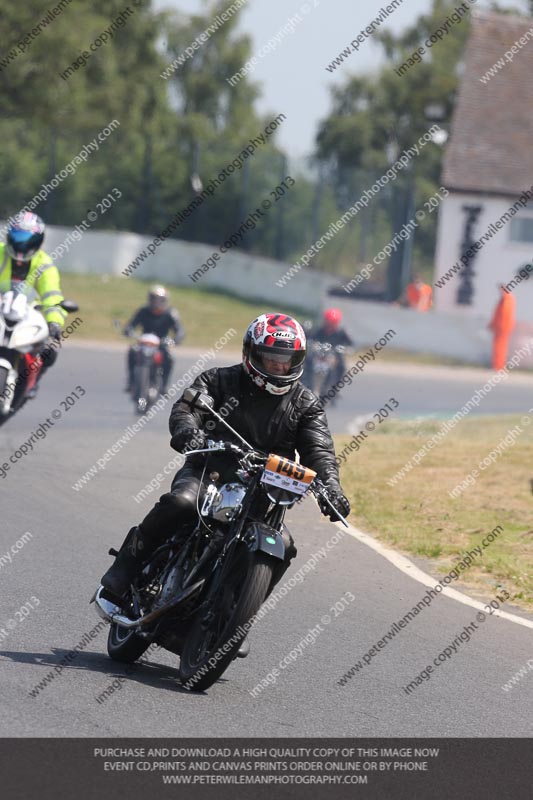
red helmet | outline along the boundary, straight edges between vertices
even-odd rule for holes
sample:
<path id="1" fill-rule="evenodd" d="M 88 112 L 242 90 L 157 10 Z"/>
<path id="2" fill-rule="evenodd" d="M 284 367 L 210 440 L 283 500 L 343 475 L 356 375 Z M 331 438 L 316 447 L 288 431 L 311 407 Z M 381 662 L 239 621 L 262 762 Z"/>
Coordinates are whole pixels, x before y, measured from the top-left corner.
<path id="1" fill-rule="evenodd" d="M 304 331 L 299 322 L 292 317 L 279 313 L 265 313 L 258 317 L 249 325 L 243 340 L 243 365 L 245 370 L 256 385 L 273 395 L 282 395 L 289 392 L 294 383 L 301 377 L 306 353 L 306 339 Z"/>
<path id="2" fill-rule="evenodd" d="M 323 317 L 324 323 L 327 328 L 334 330 L 338 329 L 342 321 L 342 313 L 340 309 L 336 308 L 330 308 L 324 311 Z"/>

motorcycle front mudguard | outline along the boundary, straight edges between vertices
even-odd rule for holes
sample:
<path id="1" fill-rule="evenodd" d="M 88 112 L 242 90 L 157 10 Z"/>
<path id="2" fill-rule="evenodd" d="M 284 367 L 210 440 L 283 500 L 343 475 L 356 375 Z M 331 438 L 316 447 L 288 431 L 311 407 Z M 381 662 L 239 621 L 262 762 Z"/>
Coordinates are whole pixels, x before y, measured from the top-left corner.
<path id="1" fill-rule="evenodd" d="M 149 408 L 150 402 L 149 392 L 150 386 L 150 364 L 140 359 L 134 366 L 132 390 L 131 394 L 137 413 L 142 414 Z"/>
<path id="2" fill-rule="evenodd" d="M 251 552 L 260 551 L 278 560 L 283 561 L 285 557 L 285 546 L 281 534 L 273 528 L 265 523 L 259 522 L 251 522 L 246 529 L 245 542 L 248 548 Z"/>

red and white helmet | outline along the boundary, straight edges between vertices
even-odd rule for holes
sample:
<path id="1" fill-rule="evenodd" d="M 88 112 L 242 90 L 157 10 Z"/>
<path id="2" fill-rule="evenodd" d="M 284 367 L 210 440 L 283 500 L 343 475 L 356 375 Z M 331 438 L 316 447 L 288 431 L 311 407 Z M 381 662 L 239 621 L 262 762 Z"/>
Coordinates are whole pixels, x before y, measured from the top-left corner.
<path id="1" fill-rule="evenodd" d="M 243 367 L 255 384 L 271 394 L 278 395 L 286 394 L 303 373 L 303 367 L 306 354 L 306 336 L 300 323 L 292 317 L 279 313 L 265 313 L 258 317 L 249 325 L 243 340 Z M 273 367 L 276 362 L 284 367 Z"/>

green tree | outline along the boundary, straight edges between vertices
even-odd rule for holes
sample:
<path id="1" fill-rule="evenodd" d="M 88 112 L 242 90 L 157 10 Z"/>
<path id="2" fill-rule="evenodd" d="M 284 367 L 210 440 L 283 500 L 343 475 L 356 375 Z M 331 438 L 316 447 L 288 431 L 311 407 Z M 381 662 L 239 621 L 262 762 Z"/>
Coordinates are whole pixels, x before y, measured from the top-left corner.
<path id="1" fill-rule="evenodd" d="M 462 56 L 470 28 L 470 17 L 464 17 L 461 23 L 454 25 L 452 32 L 430 50 L 424 43 L 457 7 L 455 0 L 433 0 L 429 12 L 421 15 L 409 26 L 399 33 L 385 31 L 376 33 L 375 38 L 382 46 L 386 60 L 385 65 L 374 73 L 347 75 L 340 85 L 332 89 L 332 110 L 319 126 L 316 151 L 317 159 L 324 164 L 331 182 L 335 186 L 339 207 L 345 208 L 356 200 L 375 178 L 384 174 L 397 155 L 417 142 L 435 120 L 437 110 L 440 125 L 446 130 L 451 122 L 460 75 Z M 395 204 L 408 202 L 410 183 L 414 183 L 414 204 L 417 208 L 439 188 L 442 165 L 443 147 L 432 144 L 423 149 L 413 164 L 413 173 L 404 173 L 394 184 L 396 195 Z M 362 224 L 359 233 L 356 225 L 352 235 L 360 243 L 363 234 L 370 240 L 386 242 L 391 232 L 390 192 L 381 191 L 370 233 Z M 415 260 L 417 268 L 423 266 L 429 271 L 432 267 L 436 230 L 436 215 L 430 215 L 421 225 L 415 236 Z M 397 71 L 421 46 L 424 51 L 420 63 L 412 63 L 407 70 Z M 497 3 L 492 3 L 491 10 L 508 13 L 520 13 L 520 9 L 503 8 Z M 531 12 L 533 8 L 533 0 L 524 0 Z"/>
<path id="2" fill-rule="evenodd" d="M 197 172 L 205 184 L 236 158 L 250 140 L 258 136 L 275 114 L 263 118 L 254 110 L 254 103 L 259 94 L 259 89 L 245 77 L 233 86 L 227 82 L 250 58 L 252 50 L 250 37 L 237 33 L 240 11 L 231 17 L 174 70 L 166 82 L 170 89 L 171 101 L 178 115 L 178 151 L 189 170 L 184 183 L 176 185 L 174 199 L 191 197 L 190 176 Z M 274 146 L 274 137 L 224 183 L 185 228 L 187 237 L 215 243 L 224 240 L 256 205 L 256 198 L 265 196 L 272 187 L 272 175 L 279 175 L 282 155 Z M 227 0 L 216 0 L 201 14 L 196 14 L 185 20 L 179 15 L 168 18 L 167 58 L 171 67 L 200 36 L 227 7 Z M 272 220 L 270 216 L 246 237 L 246 248 L 272 250 Z"/>
<path id="3" fill-rule="evenodd" d="M 134 218 L 135 195 L 130 191 L 138 187 L 146 130 L 160 131 L 172 118 L 164 87 L 154 79 L 164 62 L 157 48 L 161 20 L 149 12 L 150 1 L 134 7 L 136 12 L 125 18 L 110 40 L 94 53 L 89 52 L 89 45 L 116 21 L 124 8 L 122 0 L 96 0 L 90 5 L 70 4 L 0 71 L 0 82 L 4 101 L 0 115 L 0 132 L 4 141 L 0 157 L 0 174 L 2 178 L 2 209 L 5 214 L 24 204 L 58 171 L 66 164 L 114 118 L 121 125 L 90 159 L 90 166 L 81 167 L 56 189 L 43 209 L 49 221 L 75 224 L 117 181 L 128 190 L 128 199 L 115 207 L 106 222 L 114 219 L 129 228 Z M 3 36 L 17 52 L 17 45 L 45 15 L 41 3 L 30 0 L 22 8 L 15 2 L 3 2 L 6 24 Z M 60 75 L 76 61 L 79 68 L 66 80 Z M 90 56 L 84 65 L 80 56 L 85 50 Z"/>
<path id="4" fill-rule="evenodd" d="M 121 124 L 78 171 L 64 180 L 37 209 L 49 223 L 76 226 L 106 193 L 116 186 L 123 195 L 95 224 L 100 227 L 158 234 L 194 197 L 193 175 L 198 173 L 204 185 L 239 155 L 251 138 L 256 138 L 279 112 L 259 115 L 254 108 L 259 88 L 244 77 L 234 87 L 227 82 L 251 56 L 251 39 L 237 31 L 238 13 L 224 23 L 166 81 L 161 75 L 227 7 L 226 0 L 208 3 L 204 12 L 190 17 L 169 12 L 154 13 L 150 0 L 134 5 L 120 27 L 118 19 L 125 6 L 123 0 L 93 0 L 91 4 L 72 2 L 19 53 L 18 44 L 43 17 L 42 1 L 30 0 L 21 7 L 13 0 L 0 0 L 5 45 L 14 57 L 0 61 L 0 85 L 4 97 L 0 112 L 0 214 L 6 216 L 23 206 L 115 118 Z M 233 233 L 263 198 L 267 198 L 282 174 L 284 159 L 273 134 L 175 233 L 177 237 L 217 245 Z M 242 248 L 267 255 L 301 251 L 307 244 L 310 229 L 308 210 L 313 198 L 309 182 L 302 177 L 292 191 L 247 235 Z M 90 47 L 112 24 L 116 28 L 112 37 L 93 52 Z"/>

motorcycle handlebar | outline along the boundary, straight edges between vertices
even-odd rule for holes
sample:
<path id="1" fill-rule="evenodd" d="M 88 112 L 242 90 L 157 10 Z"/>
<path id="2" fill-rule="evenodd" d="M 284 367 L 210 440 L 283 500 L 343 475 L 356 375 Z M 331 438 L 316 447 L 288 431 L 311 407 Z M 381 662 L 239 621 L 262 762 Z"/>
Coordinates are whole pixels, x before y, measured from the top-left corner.
<path id="1" fill-rule="evenodd" d="M 208 447 L 201 449 L 189 451 L 183 454 L 186 458 L 190 455 L 196 454 L 218 452 L 231 452 L 242 460 L 255 461 L 253 465 L 249 463 L 247 467 L 254 466 L 264 466 L 268 457 L 268 455 L 255 450 L 249 451 L 245 451 L 237 445 L 223 441 L 215 442 L 208 439 Z M 316 499 L 321 498 L 344 526 L 349 527 L 347 521 L 337 510 L 331 501 L 327 487 L 316 475 L 309 489 Z"/>
<path id="2" fill-rule="evenodd" d="M 216 442 L 208 440 L 206 448 L 191 450 L 184 453 L 185 458 L 189 455 L 200 453 L 208 453 L 225 451 L 233 452 L 236 456 L 242 457 L 246 455 L 245 451 L 237 445 L 227 442 L 222 441 Z"/>
<path id="3" fill-rule="evenodd" d="M 268 455 L 257 450 L 245 451 L 239 446 L 229 442 L 223 441 L 214 442 L 213 440 L 208 440 L 208 447 L 201 449 L 189 451 L 184 453 L 185 457 L 195 454 L 218 452 L 231 452 L 242 459 L 254 460 L 257 466 L 263 466 L 266 462 Z M 327 487 L 316 475 L 313 481 L 309 488 L 311 492 L 317 499 L 321 497 L 324 501 L 336 515 L 339 520 L 347 527 L 350 527 L 344 517 L 339 513 L 330 500 L 330 494 Z"/>
<path id="4" fill-rule="evenodd" d="M 315 478 L 310 488 L 311 493 L 317 498 L 321 498 L 335 514 L 338 520 L 342 522 L 344 526 L 348 528 L 349 524 L 346 520 L 335 507 L 331 501 L 328 489 L 318 478 Z"/>
<path id="5" fill-rule="evenodd" d="M 346 353 L 347 349 L 346 345 L 331 345 L 330 343 L 317 341 L 316 340 L 311 342 L 311 349 L 312 349 L 318 352 L 322 351 L 327 352 L 332 352 L 338 354 L 342 354 Z"/>

